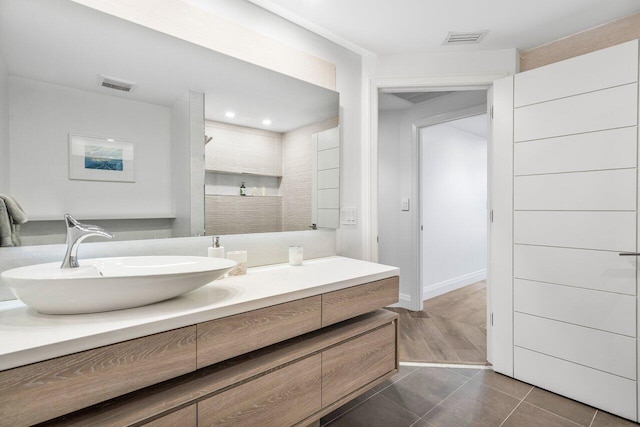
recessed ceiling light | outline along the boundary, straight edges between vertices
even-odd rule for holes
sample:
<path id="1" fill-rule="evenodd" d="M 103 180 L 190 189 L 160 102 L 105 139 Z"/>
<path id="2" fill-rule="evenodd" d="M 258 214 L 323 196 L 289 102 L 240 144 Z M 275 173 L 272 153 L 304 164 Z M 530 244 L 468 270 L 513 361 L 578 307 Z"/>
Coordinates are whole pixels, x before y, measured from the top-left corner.
<path id="1" fill-rule="evenodd" d="M 230 118 L 234 118 L 235 116 L 235 112 L 229 111 L 228 110 L 225 114 L 226 117 Z"/>
<path id="2" fill-rule="evenodd" d="M 110 138 L 108 139 L 107 140 L 107 141 L 112 142 L 116 141 L 115 140 Z"/>
<path id="3" fill-rule="evenodd" d="M 271 123 L 271 120 L 267 119 L 264 119 L 262 122 L 262 124 L 267 126 L 271 125 L 272 121 Z"/>

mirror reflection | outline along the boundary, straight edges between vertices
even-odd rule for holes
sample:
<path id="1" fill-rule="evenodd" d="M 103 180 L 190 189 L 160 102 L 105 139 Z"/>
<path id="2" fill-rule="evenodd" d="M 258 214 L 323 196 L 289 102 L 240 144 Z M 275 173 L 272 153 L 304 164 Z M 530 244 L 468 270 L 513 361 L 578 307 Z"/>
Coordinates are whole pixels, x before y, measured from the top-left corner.
<path id="1" fill-rule="evenodd" d="M 0 9 L 0 193 L 19 203 L 28 221 L 18 226 L 9 218 L 10 228 L 17 229 L 22 245 L 64 243 L 65 228 L 62 219 L 65 212 L 114 232 L 116 240 L 301 230 L 313 226 L 338 228 L 340 159 L 338 93 L 218 53 L 68 1 L 60 0 L 1 0 Z M 5 247 L 15 243 L 13 239 L 0 238 Z"/>

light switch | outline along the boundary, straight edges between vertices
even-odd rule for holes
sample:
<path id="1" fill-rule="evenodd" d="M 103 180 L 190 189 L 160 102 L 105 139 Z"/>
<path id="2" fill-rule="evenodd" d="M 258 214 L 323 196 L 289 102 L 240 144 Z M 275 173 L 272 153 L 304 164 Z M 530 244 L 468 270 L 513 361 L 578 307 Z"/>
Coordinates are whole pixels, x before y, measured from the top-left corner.
<path id="1" fill-rule="evenodd" d="M 341 225 L 356 225 L 357 223 L 357 209 L 354 207 L 344 207 L 342 208 L 341 209 Z"/>
<path id="2" fill-rule="evenodd" d="M 410 209 L 410 199 L 408 198 L 402 198 L 401 201 L 401 210 L 404 211 L 409 211 Z"/>

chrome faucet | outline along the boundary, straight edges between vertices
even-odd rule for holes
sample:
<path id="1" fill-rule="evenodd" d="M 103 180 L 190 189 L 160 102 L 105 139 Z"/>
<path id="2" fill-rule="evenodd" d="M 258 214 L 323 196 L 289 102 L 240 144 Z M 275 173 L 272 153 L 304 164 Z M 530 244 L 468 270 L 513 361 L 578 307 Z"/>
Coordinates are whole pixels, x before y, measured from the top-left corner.
<path id="1" fill-rule="evenodd" d="M 65 214 L 64 219 L 67 229 L 67 233 L 66 240 L 67 248 L 61 268 L 63 269 L 80 267 L 77 260 L 77 251 L 80 244 L 85 238 L 92 236 L 100 236 L 110 239 L 114 236 L 102 228 L 94 225 L 83 224 L 79 222 L 69 214 Z"/>

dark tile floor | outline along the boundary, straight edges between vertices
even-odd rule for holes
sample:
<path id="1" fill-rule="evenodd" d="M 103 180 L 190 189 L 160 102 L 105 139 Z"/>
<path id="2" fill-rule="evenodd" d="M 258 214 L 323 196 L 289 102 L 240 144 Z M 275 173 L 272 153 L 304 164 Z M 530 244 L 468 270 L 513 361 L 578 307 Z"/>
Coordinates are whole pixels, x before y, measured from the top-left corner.
<path id="1" fill-rule="evenodd" d="M 540 426 L 549 427 L 622 427 L 639 425 L 574 401 L 487 370 L 458 368 L 401 366 L 400 370 L 394 377 L 323 418 L 320 425 L 334 427 L 463 427 L 467 426 L 510 427 Z"/>

